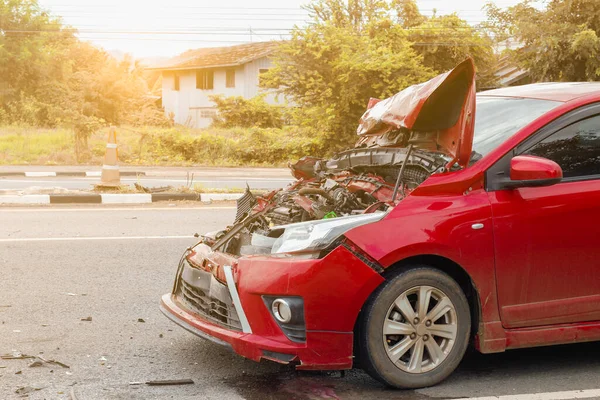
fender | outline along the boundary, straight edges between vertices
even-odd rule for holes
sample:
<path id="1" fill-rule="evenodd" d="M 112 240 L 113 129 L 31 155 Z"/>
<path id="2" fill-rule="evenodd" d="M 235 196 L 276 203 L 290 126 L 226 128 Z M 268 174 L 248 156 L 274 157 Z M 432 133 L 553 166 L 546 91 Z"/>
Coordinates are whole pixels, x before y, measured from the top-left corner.
<path id="1" fill-rule="evenodd" d="M 504 332 L 501 328 L 497 299 L 491 207 L 487 193 L 484 189 L 480 188 L 466 193 L 462 196 L 426 195 L 410 195 L 403 200 L 381 221 L 356 228 L 346 233 L 346 237 L 361 249 L 380 263 L 386 269 L 407 258 L 426 255 L 433 255 L 443 257 L 452 261 L 458 265 L 468 274 L 477 290 L 481 307 L 481 315 L 478 344 L 482 352 L 502 351 L 505 345 Z M 493 340 L 494 349 L 486 348 L 491 346 L 488 340 Z"/>

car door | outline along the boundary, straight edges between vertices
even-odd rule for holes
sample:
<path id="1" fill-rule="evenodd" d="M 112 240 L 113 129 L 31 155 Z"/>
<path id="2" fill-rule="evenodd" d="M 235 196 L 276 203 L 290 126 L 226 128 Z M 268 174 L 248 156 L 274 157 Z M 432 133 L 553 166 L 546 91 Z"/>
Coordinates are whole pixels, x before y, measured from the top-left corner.
<path id="1" fill-rule="evenodd" d="M 551 123 L 514 149 L 486 173 L 488 192 L 492 208 L 498 299 L 503 326 L 507 328 L 529 327 L 600 320 L 600 105 L 590 105 L 572 112 Z M 552 186 L 506 189 L 502 187 L 502 178 L 508 176 L 511 157 L 526 154 L 548 158 L 558 163 L 563 170 L 563 182 Z"/>

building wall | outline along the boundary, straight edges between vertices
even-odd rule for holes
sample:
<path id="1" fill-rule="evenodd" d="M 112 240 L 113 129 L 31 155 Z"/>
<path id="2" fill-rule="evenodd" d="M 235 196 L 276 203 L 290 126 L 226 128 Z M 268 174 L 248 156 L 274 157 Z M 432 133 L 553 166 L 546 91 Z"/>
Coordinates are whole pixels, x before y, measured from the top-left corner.
<path id="1" fill-rule="evenodd" d="M 221 94 L 227 97 L 232 96 L 241 96 L 245 98 L 252 98 L 261 92 L 258 86 L 260 69 L 268 69 L 273 65 L 266 56 L 246 64 L 235 68 L 235 88 L 226 88 L 226 68 L 214 69 L 214 81 L 212 90 L 202 90 L 196 88 L 196 70 L 167 71 L 163 72 L 163 85 L 162 90 L 164 111 L 167 116 L 173 114 L 175 123 L 195 128 L 201 128 L 208 127 L 212 121 L 210 114 L 215 112 L 214 104 L 209 99 L 209 95 Z M 266 101 L 271 104 L 277 104 L 284 103 L 273 94 L 267 94 Z M 179 75 L 179 91 L 174 91 L 175 74 Z"/>
<path id="2" fill-rule="evenodd" d="M 271 91 L 266 92 L 259 88 L 260 70 L 263 69 L 270 69 L 273 65 L 272 61 L 267 57 L 263 57 L 246 64 L 244 65 L 247 79 L 246 83 L 245 94 L 245 98 L 251 98 L 259 94 L 266 93 L 265 99 L 267 103 L 275 105 L 282 104 L 284 103 L 283 99 L 275 94 Z"/>

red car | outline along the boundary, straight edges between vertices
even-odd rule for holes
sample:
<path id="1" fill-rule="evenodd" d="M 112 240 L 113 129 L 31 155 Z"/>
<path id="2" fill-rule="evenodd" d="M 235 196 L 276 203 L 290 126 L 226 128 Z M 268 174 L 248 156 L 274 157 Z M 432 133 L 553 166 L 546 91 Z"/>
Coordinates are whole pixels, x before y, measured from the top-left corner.
<path id="1" fill-rule="evenodd" d="M 380 102 L 372 101 L 359 126 L 359 146 L 330 160 L 305 159 L 291 167 L 299 180 L 288 189 L 257 199 L 247 193 L 240 201 L 235 226 L 208 236 L 182 256 L 172 293 L 162 296 L 161 309 L 168 318 L 197 335 L 232 348 L 236 353 L 253 360 L 265 359 L 294 364 L 300 369 L 343 370 L 358 365 L 383 383 L 400 388 L 426 387 L 444 380 L 458 366 L 470 342 L 482 353 L 502 352 L 509 349 L 600 340 L 600 83 L 542 83 L 475 93 L 474 68 L 469 59 L 451 71 Z"/>

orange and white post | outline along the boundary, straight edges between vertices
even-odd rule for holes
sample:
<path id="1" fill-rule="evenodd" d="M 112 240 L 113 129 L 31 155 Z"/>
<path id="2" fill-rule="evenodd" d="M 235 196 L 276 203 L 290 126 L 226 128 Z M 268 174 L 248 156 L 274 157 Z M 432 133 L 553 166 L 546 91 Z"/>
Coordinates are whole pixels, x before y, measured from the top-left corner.
<path id="1" fill-rule="evenodd" d="M 119 168 L 118 163 L 118 147 L 116 137 L 116 127 L 111 127 L 109 131 L 104 162 L 102 169 L 100 186 L 117 187 L 121 185 Z"/>

